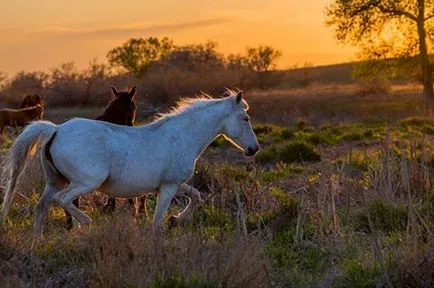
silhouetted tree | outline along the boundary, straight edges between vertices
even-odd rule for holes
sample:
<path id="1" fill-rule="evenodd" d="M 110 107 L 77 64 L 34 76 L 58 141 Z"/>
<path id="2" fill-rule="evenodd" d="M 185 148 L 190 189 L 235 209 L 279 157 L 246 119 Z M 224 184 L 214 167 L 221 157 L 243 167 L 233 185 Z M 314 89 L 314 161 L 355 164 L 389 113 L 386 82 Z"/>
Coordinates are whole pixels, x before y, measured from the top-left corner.
<path id="1" fill-rule="evenodd" d="M 104 63 L 100 62 L 96 59 L 94 59 L 89 62 L 89 66 L 82 72 L 80 76 L 80 80 L 84 82 L 85 87 L 84 92 L 83 101 L 82 105 L 86 105 L 98 98 L 102 95 L 107 94 L 108 88 L 108 80 L 110 75 L 109 71 L 109 67 Z M 100 89 L 105 88 L 107 89 Z"/>
<path id="2" fill-rule="evenodd" d="M 120 46 L 109 51 L 107 55 L 108 60 L 111 66 L 116 67 L 121 67 L 134 74 L 138 78 L 140 78 L 146 74 L 149 70 L 153 61 L 155 61 L 168 54 L 173 49 L 173 43 L 170 39 L 166 38 L 159 39 L 155 37 L 150 37 L 146 39 L 140 38 L 132 38 Z"/>
<path id="3" fill-rule="evenodd" d="M 245 89 L 247 81 L 252 78 L 252 74 L 254 73 L 250 67 L 248 61 L 247 57 L 240 54 L 229 54 L 226 59 L 227 64 L 227 68 L 232 71 L 234 71 L 237 76 L 240 90 L 241 89 Z"/>
<path id="4" fill-rule="evenodd" d="M 162 57 L 160 62 L 164 65 L 168 66 L 181 68 L 191 70 L 201 70 L 205 68 L 209 68 L 224 67 L 224 56 L 217 51 L 217 42 L 210 41 L 204 44 L 199 44 L 182 46 L 178 46 L 174 47 L 171 51 Z"/>
<path id="5" fill-rule="evenodd" d="M 262 45 L 255 48 L 247 48 L 246 58 L 248 67 L 254 71 L 258 73 L 259 86 L 263 89 L 265 89 L 266 84 L 269 73 L 272 68 L 274 68 L 277 59 L 282 56 L 282 52 L 270 46 L 262 46 Z"/>
<path id="6" fill-rule="evenodd" d="M 282 56 L 282 52 L 270 46 L 262 46 L 262 45 L 255 48 L 247 48 L 247 53 L 246 57 L 248 66 L 253 70 L 259 72 L 266 72 L 275 66 L 275 62 L 278 58 Z"/>

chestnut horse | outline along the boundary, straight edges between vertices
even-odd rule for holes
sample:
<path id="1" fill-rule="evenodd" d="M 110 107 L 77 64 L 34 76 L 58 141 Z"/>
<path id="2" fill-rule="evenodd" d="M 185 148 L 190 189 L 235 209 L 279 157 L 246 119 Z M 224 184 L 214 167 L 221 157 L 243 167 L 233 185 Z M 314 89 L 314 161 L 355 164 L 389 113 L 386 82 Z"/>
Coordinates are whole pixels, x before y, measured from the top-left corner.
<path id="1" fill-rule="evenodd" d="M 32 107 L 28 107 L 20 109 L 14 109 L 6 108 L 0 110 L 0 134 L 2 134 L 5 126 L 16 127 L 23 127 L 30 122 L 34 120 L 42 120 L 43 116 L 44 109 L 42 105 L 38 104 L 38 105 Z"/>

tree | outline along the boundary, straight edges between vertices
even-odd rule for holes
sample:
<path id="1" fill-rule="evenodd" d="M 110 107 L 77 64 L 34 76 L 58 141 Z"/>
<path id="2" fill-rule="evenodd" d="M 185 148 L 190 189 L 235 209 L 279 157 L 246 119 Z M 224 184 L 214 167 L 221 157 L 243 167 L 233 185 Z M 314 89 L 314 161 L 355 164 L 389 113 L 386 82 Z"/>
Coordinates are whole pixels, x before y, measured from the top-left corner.
<path id="1" fill-rule="evenodd" d="M 16 74 L 13 78 L 5 82 L 2 86 L 2 101 L 12 104 L 17 104 L 22 101 L 22 98 L 28 94 L 39 94 L 44 91 L 47 85 L 48 81 L 48 75 L 41 71 L 27 72 L 21 71 Z"/>
<path id="2" fill-rule="evenodd" d="M 140 38 L 132 38 L 120 46 L 109 51 L 107 55 L 108 60 L 111 66 L 117 67 L 121 67 L 134 74 L 138 78 L 143 77 L 149 70 L 153 61 L 159 60 L 163 56 L 168 54 L 173 49 L 173 42 L 164 36 L 161 40 L 155 37 L 150 37 L 146 39 Z"/>
<path id="3" fill-rule="evenodd" d="M 264 46 L 260 46 L 255 48 L 247 48 L 247 53 L 246 57 L 248 66 L 253 70 L 259 72 L 268 72 L 272 68 L 273 68 L 277 59 L 282 56 L 281 51 L 277 50 L 270 46 Z"/>
<path id="4" fill-rule="evenodd" d="M 245 89 L 247 85 L 248 80 L 249 80 L 254 72 L 251 70 L 249 66 L 247 57 L 240 54 L 230 54 L 227 56 L 226 63 L 227 69 L 234 72 L 238 80 L 238 84 L 240 89 Z"/>
<path id="5" fill-rule="evenodd" d="M 81 105 L 88 105 L 93 100 L 98 98 L 102 95 L 107 94 L 106 89 L 101 90 L 101 86 L 106 88 L 109 76 L 109 70 L 106 64 L 100 62 L 96 59 L 94 59 L 89 62 L 88 68 L 83 71 L 80 76 L 80 80 L 84 82 L 85 87 L 82 101 Z"/>
<path id="6" fill-rule="evenodd" d="M 247 48 L 246 58 L 246 62 L 249 68 L 254 71 L 257 72 L 257 76 L 259 81 L 259 86 L 263 89 L 265 89 L 266 83 L 269 82 L 270 71 L 275 65 L 277 59 L 282 56 L 282 52 L 270 46 L 262 46 L 262 45 L 255 48 Z"/>
<path id="7" fill-rule="evenodd" d="M 193 71 L 194 70 L 202 70 L 205 68 L 210 68 L 223 67 L 224 63 L 224 56 L 217 51 L 217 42 L 209 41 L 204 44 L 198 44 L 182 46 L 178 46 L 174 47 L 171 51 L 162 57 L 160 62 L 166 66 L 176 67 Z"/>
<path id="8" fill-rule="evenodd" d="M 434 39 L 432 18 L 434 18 L 434 1 L 430 0 L 334 0 L 326 7 L 326 24 L 332 27 L 339 42 L 362 46 L 362 54 L 371 59 L 375 58 L 382 59 L 387 51 L 387 57 L 398 58 L 410 58 L 418 55 L 421 78 L 424 88 L 424 95 L 431 100 L 434 98 L 432 68 L 429 58 L 428 43 Z M 394 43 L 391 45 L 385 44 L 385 42 Z M 386 46 L 390 47 L 385 51 Z"/>

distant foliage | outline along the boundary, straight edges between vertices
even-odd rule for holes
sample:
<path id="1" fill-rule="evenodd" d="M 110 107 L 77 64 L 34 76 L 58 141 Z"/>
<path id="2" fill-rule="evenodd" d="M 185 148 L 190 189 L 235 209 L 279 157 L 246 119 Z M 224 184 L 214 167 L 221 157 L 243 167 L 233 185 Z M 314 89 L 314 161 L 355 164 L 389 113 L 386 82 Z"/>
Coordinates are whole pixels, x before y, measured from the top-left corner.
<path id="1" fill-rule="evenodd" d="M 115 67 L 121 67 L 134 74 L 138 78 L 144 76 L 149 70 L 153 61 L 157 61 L 163 56 L 170 52 L 173 47 L 173 42 L 166 37 L 161 39 L 161 40 L 155 37 L 150 37 L 148 38 L 132 38 L 120 46 L 112 49 L 108 52 L 107 57 L 110 64 Z"/>
<path id="2" fill-rule="evenodd" d="M 89 62 L 87 69 L 79 70 L 73 62 L 63 63 L 47 72 L 20 72 L 9 81 L 4 74 L 0 74 L 0 93 L 3 102 L 9 105 L 16 105 L 28 94 L 40 94 L 48 105 L 61 106 L 78 106 L 103 105 L 112 98 L 108 86 L 113 85 L 122 88 L 137 84 L 138 92 L 138 99 L 146 100 L 152 106 L 158 107 L 171 105 L 181 97 L 191 97 L 203 92 L 215 95 L 220 95 L 225 91 L 225 87 L 246 89 L 271 87 L 279 84 L 280 79 L 276 73 L 270 74 L 275 66 L 275 61 L 281 56 L 281 52 L 269 46 L 262 46 L 247 49 L 245 54 L 230 55 L 226 56 L 218 51 L 218 46 L 216 42 L 210 41 L 203 43 L 187 45 L 175 45 L 171 39 L 167 38 L 147 37 L 149 38 L 132 38 L 121 45 L 110 50 L 107 54 L 108 63 L 102 62 L 95 59 Z"/>
<path id="3" fill-rule="evenodd" d="M 247 48 L 247 53 L 246 57 L 248 66 L 253 70 L 259 72 L 266 72 L 273 68 L 277 59 L 281 57 L 282 55 L 281 51 L 277 50 L 270 46 L 263 46 L 261 45 L 255 48 Z"/>

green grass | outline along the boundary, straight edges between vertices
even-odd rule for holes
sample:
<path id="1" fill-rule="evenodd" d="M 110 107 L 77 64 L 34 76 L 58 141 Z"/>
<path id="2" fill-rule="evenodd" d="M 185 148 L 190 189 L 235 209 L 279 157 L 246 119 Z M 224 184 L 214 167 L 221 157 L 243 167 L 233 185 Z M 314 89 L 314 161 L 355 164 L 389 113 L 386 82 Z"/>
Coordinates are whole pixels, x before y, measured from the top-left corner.
<path id="1" fill-rule="evenodd" d="M 304 167 L 300 165 L 294 164 L 287 165 L 283 164 L 284 165 L 279 165 L 279 166 L 272 170 L 268 171 L 262 173 L 262 180 L 268 182 L 273 182 L 279 180 L 279 179 L 289 177 L 289 176 L 301 173 L 304 171 Z"/>
<path id="2" fill-rule="evenodd" d="M 353 213 L 350 217 L 350 221 L 353 228 L 356 231 L 367 233 L 371 233 L 368 217 L 371 219 L 374 229 L 387 233 L 394 232 L 404 231 L 407 223 L 407 212 L 406 207 L 400 206 L 394 206 L 386 204 L 383 200 L 375 200 L 369 205 L 367 209 L 362 209 Z"/>
<path id="3" fill-rule="evenodd" d="M 318 151 L 315 146 L 310 143 L 303 141 L 297 140 L 293 141 L 292 140 L 284 142 L 283 144 L 273 146 L 269 146 L 262 149 L 255 158 L 261 163 L 264 163 L 273 161 L 278 162 L 280 161 L 285 163 L 304 162 L 316 162 L 320 161 L 321 157 Z"/>

